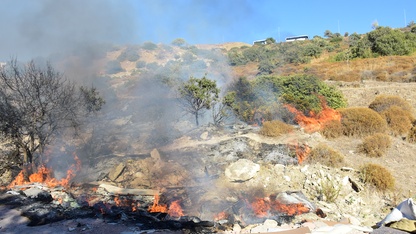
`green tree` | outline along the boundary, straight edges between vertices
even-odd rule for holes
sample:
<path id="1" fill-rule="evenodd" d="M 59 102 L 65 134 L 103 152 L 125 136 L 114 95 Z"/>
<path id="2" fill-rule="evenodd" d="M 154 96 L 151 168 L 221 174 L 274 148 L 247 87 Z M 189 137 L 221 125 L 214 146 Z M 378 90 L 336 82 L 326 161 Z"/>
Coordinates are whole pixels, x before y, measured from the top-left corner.
<path id="1" fill-rule="evenodd" d="M 104 102 L 95 88 L 77 87 L 73 84 L 67 81 L 60 73 L 55 71 L 49 63 L 44 69 L 38 66 L 32 61 L 24 66 L 19 66 L 16 60 L 13 60 L 5 66 L 0 68 L 0 136 L 6 140 L 13 143 L 17 151 L 22 153 L 24 163 L 29 164 L 33 162 L 33 156 L 36 152 L 42 153 L 46 145 L 50 144 L 58 134 L 69 128 L 78 129 L 87 116 L 100 110 Z"/>
<path id="2" fill-rule="evenodd" d="M 333 34 L 330 30 L 325 30 L 324 35 L 324 37 L 331 38 L 332 38 Z"/>
<path id="3" fill-rule="evenodd" d="M 180 101 L 181 105 L 185 111 L 195 116 L 196 125 L 199 126 L 199 116 L 203 114 L 207 110 L 211 108 L 214 102 L 218 100 L 220 91 L 217 87 L 216 82 L 205 77 L 199 78 L 192 77 L 179 88 Z"/>
<path id="4" fill-rule="evenodd" d="M 178 38 L 174 40 L 170 43 L 173 45 L 178 46 L 180 47 L 183 46 L 187 44 L 185 40 L 182 38 Z"/>

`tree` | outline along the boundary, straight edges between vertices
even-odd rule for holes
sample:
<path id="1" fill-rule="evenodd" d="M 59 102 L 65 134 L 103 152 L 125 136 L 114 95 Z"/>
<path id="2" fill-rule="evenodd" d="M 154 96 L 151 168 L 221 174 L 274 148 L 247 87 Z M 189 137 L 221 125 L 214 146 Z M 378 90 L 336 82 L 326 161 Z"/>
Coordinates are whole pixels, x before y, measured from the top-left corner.
<path id="1" fill-rule="evenodd" d="M 174 40 L 170 43 L 173 45 L 181 47 L 186 45 L 187 44 L 185 40 L 186 39 L 180 38 L 178 38 Z"/>
<path id="2" fill-rule="evenodd" d="M 199 116 L 203 114 L 205 110 L 210 109 L 214 103 L 218 100 L 220 91 L 217 87 L 216 82 L 205 77 L 200 78 L 196 78 L 192 77 L 179 88 L 180 102 L 185 111 L 195 116 L 196 125 L 199 126 Z"/>
<path id="3" fill-rule="evenodd" d="M 325 30 L 324 35 L 324 37 L 331 38 L 332 38 L 333 34 L 330 30 Z"/>
<path id="4" fill-rule="evenodd" d="M 28 164 L 33 163 L 33 155 L 37 152 L 42 153 L 45 146 L 49 144 L 53 141 L 54 137 L 68 128 L 72 128 L 76 129 L 82 124 L 82 120 L 90 114 L 100 110 L 104 102 L 95 88 L 77 87 L 72 83 L 66 80 L 60 73 L 55 71 L 49 63 L 45 68 L 40 68 L 32 61 L 25 65 L 18 65 L 17 60 L 13 60 L 5 66 L 0 68 L 0 133 L 2 138 L 12 143 L 23 156 L 23 163 Z"/>

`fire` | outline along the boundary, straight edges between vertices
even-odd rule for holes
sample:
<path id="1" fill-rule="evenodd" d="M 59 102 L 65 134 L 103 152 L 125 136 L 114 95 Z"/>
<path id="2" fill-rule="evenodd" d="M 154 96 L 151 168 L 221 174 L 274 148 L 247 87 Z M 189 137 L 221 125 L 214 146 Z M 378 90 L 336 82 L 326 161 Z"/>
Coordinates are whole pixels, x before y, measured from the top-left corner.
<path id="1" fill-rule="evenodd" d="M 309 146 L 307 145 L 300 146 L 297 144 L 296 143 L 296 147 L 295 151 L 298 161 L 299 165 L 300 164 L 306 159 L 309 154 L 311 150 Z"/>
<path id="2" fill-rule="evenodd" d="M 168 206 L 164 204 L 159 204 L 160 198 L 161 197 L 157 194 L 155 194 L 153 204 L 148 210 L 150 212 L 154 212 L 167 213 L 169 216 L 174 217 L 179 217 L 184 216 L 183 210 L 181 206 L 180 205 L 180 201 L 178 200 L 174 201 Z"/>
<path id="3" fill-rule="evenodd" d="M 285 204 L 278 202 L 280 201 L 275 201 L 274 204 L 273 208 L 277 211 L 289 215 L 297 215 L 309 212 L 310 209 L 303 204 L 299 203 L 289 204 Z"/>
<path id="4" fill-rule="evenodd" d="M 168 212 L 168 215 L 172 217 L 179 217 L 184 216 L 184 214 L 181 205 L 180 207 L 180 202 L 181 201 L 177 200 L 175 201 L 174 201 L 170 204 Z"/>
<path id="5" fill-rule="evenodd" d="M 76 165 L 71 165 L 67 172 L 66 177 L 60 180 L 58 180 L 52 177 L 53 172 L 52 169 L 48 168 L 44 165 L 41 165 L 38 169 L 38 171 L 29 175 L 29 181 L 26 181 L 24 174 L 25 174 L 24 168 L 18 175 L 8 186 L 8 188 L 18 185 L 22 185 L 32 183 L 41 183 L 45 184 L 50 187 L 54 187 L 60 185 L 66 187 L 68 186 L 71 179 L 75 176 L 76 172 L 80 170 L 81 166 L 81 162 L 78 157 L 74 153 L 74 158 L 76 162 Z"/>
<path id="6" fill-rule="evenodd" d="M 155 194 L 153 203 L 152 207 L 148 208 L 149 212 L 156 212 L 167 213 L 168 209 L 167 210 L 167 205 L 162 204 L 161 206 L 159 203 L 160 198 L 158 194 Z"/>
<path id="7" fill-rule="evenodd" d="M 214 216 L 214 219 L 215 221 L 224 220 L 228 219 L 229 215 L 227 212 L 223 211 L 219 213 Z"/>
<path id="8" fill-rule="evenodd" d="M 270 201 L 270 199 L 266 197 L 267 198 L 255 198 L 254 202 L 251 203 L 251 207 L 253 210 L 253 211 L 257 217 L 267 217 L 271 208 Z"/>
<path id="9" fill-rule="evenodd" d="M 288 110 L 294 114 L 295 114 L 295 119 L 298 123 L 299 125 L 305 129 L 305 131 L 311 133 L 311 132 L 315 132 L 321 130 L 326 123 L 333 120 L 337 120 L 340 121 L 341 119 L 341 114 L 337 111 L 327 106 L 325 99 L 322 96 L 321 101 L 322 110 L 321 112 L 317 114 L 311 111 L 309 114 L 309 117 L 304 115 L 303 113 L 292 106 L 287 104 L 285 106 Z"/>
<path id="10" fill-rule="evenodd" d="M 249 204 L 254 213 L 257 217 L 267 217 L 271 214 L 276 213 L 281 213 L 292 216 L 293 215 L 297 215 L 309 212 L 310 210 L 308 207 L 301 203 L 285 204 L 277 200 L 273 200 L 268 197 L 264 197 L 266 198 L 255 198 L 253 202 Z"/>

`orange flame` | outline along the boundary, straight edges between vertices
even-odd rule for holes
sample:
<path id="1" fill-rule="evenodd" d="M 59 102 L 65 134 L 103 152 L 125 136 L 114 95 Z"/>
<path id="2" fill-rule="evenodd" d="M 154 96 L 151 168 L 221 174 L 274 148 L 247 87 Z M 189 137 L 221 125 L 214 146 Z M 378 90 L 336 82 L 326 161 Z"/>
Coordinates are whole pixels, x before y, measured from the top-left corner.
<path id="1" fill-rule="evenodd" d="M 301 111 L 298 110 L 294 107 L 288 104 L 284 105 L 291 113 L 295 114 L 295 119 L 298 123 L 299 125 L 305 129 L 305 131 L 310 133 L 315 132 L 321 130 L 326 123 L 333 120 L 337 120 L 340 121 L 341 119 L 341 114 L 337 111 L 327 106 L 325 99 L 322 96 L 321 100 L 321 104 L 322 110 L 321 112 L 317 114 L 311 111 L 309 114 L 309 117 L 304 115 Z"/>
<path id="2" fill-rule="evenodd" d="M 216 221 L 228 219 L 229 215 L 227 212 L 223 211 L 219 213 L 214 216 L 214 221 Z"/>
<path id="3" fill-rule="evenodd" d="M 270 204 L 270 199 L 266 197 L 267 198 L 255 198 L 255 199 L 251 204 L 252 209 L 256 216 L 260 217 L 264 217 L 268 216 L 271 207 Z"/>
<path id="4" fill-rule="evenodd" d="M 75 176 L 76 172 L 80 170 L 81 166 L 81 162 L 78 157 L 74 153 L 74 158 L 76 162 L 76 167 L 75 165 L 71 165 L 67 172 L 67 173 L 66 177 L 60 180 L 58 180 L 52 177 L 53 171 L 45 166 L 46 165 L 41 165 L 36 173 L 31 174 L 29 177 L 29 181 L 26 181 L 24 177 L 24 169 L 20 172 L 16 178 L 8 185 L 8 188 L 10 188 L 17 185 L 22 185 L 32 183 L 43 183 L 50 187 L 54 187 L 60 185 L 66 187 L 68 186 L 71 179 Z"/>
<path id="5" fill-rule="evenodd" d="M 298 161 L 299 164 L 301 164 L 308 156 L 311 150 L 309 146 L 307 145 L 300 146 L 297 144 L 296 143 L 296 147 L 295 151 Z"/>
<path id="6" fill-rule="evenodd" d="M 184 214 L 181 205 L 180 207 L 180 202 L 181 201 L 177 200 L 175 201 L 174 201 L 170 204 L 168 212 L 168 215 L 172 217 L 179 217 L 184 216 Z"/>
<path id="7" fill-rule="evenodd" d="M 272 200 L 268 197 L 264 197 L 266 198 L 255 198 L 253 202 L 250 204 L 252 209 L 254 213 L 257 217 L 266 217 L 270 215 L 272 213 L 283 213 L 289 215 L 297 215 L 309 212 L 310 210 L 308 207 L 301 203 L 284 204 L 277 200 Z"/>
<path id="8" fill-rule="evenodd" d="M 167 205 L 162 204 L 161 206 L 159 203 L 160 198 L 158 194 L 155 194 L 153 203 L 152 207 L 148 208 L 149 212 L 156 212 L 167 213 L 168 209 L 167 210 Z"/>
<path id="9" fill-rule="evenodd" d="M 278 202 L 280 201 L 275 201 L 273 205 L 273 207 L 275 210 L 288 215 L 298 215 L 309 212 L 311 210 L 303 204 L 301 203 L 285 204 Z"/>

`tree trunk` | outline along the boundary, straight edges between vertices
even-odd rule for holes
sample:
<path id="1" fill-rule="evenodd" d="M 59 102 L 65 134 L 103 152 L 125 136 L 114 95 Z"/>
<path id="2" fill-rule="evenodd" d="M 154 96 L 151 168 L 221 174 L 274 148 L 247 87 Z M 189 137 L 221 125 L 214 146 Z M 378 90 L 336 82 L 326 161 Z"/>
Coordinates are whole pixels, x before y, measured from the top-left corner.
<path id="1" fill-rule="evenodd" d="M 26 164 L 30 164 L 32 163 L 33 155 L 31 151 L 29 150 L 31 149 L 28 149 L 24 148 L 23 151 L 23 163 Z"/>
<path id="2" fill-rule="evenodd" d="M 199 117 L 198 113 L 195 113 L 195 115 L 196 125 L 199 126 L 199 121 L 198 117 Z"/>

